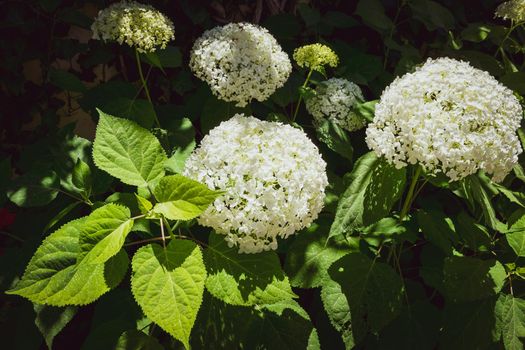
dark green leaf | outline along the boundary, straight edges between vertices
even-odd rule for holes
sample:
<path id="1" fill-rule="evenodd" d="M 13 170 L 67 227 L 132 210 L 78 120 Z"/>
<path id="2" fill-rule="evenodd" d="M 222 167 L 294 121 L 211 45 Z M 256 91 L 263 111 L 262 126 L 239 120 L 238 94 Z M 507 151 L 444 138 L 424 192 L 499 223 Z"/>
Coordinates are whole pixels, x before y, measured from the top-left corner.
<path id="1" fill-rule="evenodd" d="M 158 49 L 154 52 L 147 53 L 140 56 L 145 62 L 158 68 L 173 68 L 180 67 L 182 63 L 182 53 L 178 47 L 170 46 L 169 45 L 163 49 Z"/>
<path id="2" fill-rule="evenodd" d="M 49 79 L 52 84 L 64 90 L 74 92 L 86 92 L 86 87 L 80 80 L 77 76 L 68 72 L 62 70 L 54 69 L 49 70 Z"/>
<path id="3" fill-rule="evenodd" d="M 417 221 L 426 239 L 441 249 L 446 255 L 452 255 L 452 244 L 457 242 L 457 238 L 453 224 L 449 218 L 445 217 L 443 213 L 436 211 L 432 211 L 426 212 L 420 209 L 417 213 Z"/>
<path id="4" fill-rule="evenodd" d="M 58 307 L 34 304 L 34 309 L 36 314 L 35 323 L 42 334 L 49 349 L 52 349 L 53 340 L 71 320 L 77 312 L 77 307 L 73 306 L 69 306 L 61 308 Z"/>
<path id="5" fill-rule="evenodd" d="M 326 144 L 330 149 L 352 162 L 353 158 L 353 148 L 349 138 L 346 132 L 336 123 L 331 120 L 324 119 L 322 123 L 316 126 L 316 129 L 319 140 Z"/>
<path id="6" fill-rule="evenodd" d="M 455 302 L 472 301 L 481 299 L 495 295 L 502 289 L 506 274 L 503 265 L 494 259 L 487 260 L 483 260 L 471 257 L 465 257 L 453 256 L 445 259 L 444 268 L 444 281 L 445 291 L 448 297 Z"/>
<path id="7" fill-rule="evenodd" d="M 497 329 L 501 331 L 504 346 L 506 350 L 522 350 L 524 346 L 525 330 L 525 300 L 519 298 L 515 298 L 513 295 L 501 294 L 498 299 L 495 306 L 495 311 L 496 321 L 498 325 Z"/>
<path id="8" fill-rule="evenodd" d="M 447 29 L 453 29 L 456 21 L 452 13 L 447 8 L 435 1 L 427 0 L 413 0 L 408 3 L 412 10 L 415 17 L 424 23 L 428 30 L 434 30 L 438 28 Z"/>
<path id="9" fill-rule="evenodd" d="M 509 88 L 521 95 L 525 95 L 525 72 L 524 72 L 518 71 L 520 72 L 514 72 L 508 73 L 502 77 L 500 78 L 501 82 L 507 86 Z"/>
<path id="10" fill-rule="evenodd" d="M 353 335 L 357 342 L 361 341 L 369 331 L 376 332 L 383 328 L 398 316 L 402 306 L 403 282 L 394 270 L 388 265 L 370 259 L 359 253 L 351 253 L 338 260 L 330 267 L 329 272 L 332 279 L 338 283 L 346 296 L 350 306 Z"/>
<path id="11" fill-rule="evenodd" d="M 57 175 L 54 171 L 46 170 L 47 171 L 34 170 L 19 177 L 14 180 L 9 187 L 7 194 L 8 197 L 12 202 L 21 207 L 30 207 L 46 205 L 55 199 L 60 188 L 60 181 Z"/>
<path id="12" fill-rule="evenodd" d="M 73 169 L 72 176 L 72 181 L 73 185 L 83 192 L 86 198 L 90 197 L 92 190 L 92 176 L 91 171 L 89 165 L 84 162 L 79 158 Z"/>
<path id="13" fill-rule="evenodd" d="M 497 341 L 500 336 L 496 330 L 496 322 L 494 312 L 495 302 L 495 298 L 488 298 L 474 302 L 457 304 L 447 303 L 444 310 L 444 317 L 443 328 L 440 340 L 440 348 L 445 349 L 488 349 L 493 342 Z"/>
<path id="14" fill-rule="evenodd" d="M 162 350 L 164 349 L 157 340 L 157 339 L 137 330 L 130 330 L 123 333 L 118 340 L 115 350 Z"/>
<path id="15" fill-rule="evenodd" d="M 360 158 L 356 163 L 352 172 L 349 177 L 348 182 L 351 184 L 340 198 L 335 219 L 331 227 L 330 236 L 335 236 L 341 234 L 349 233 L 358 228 L 369 225 L 388 215 L 393 205 L 400 197 L 404 188 L 406 179 L 406 173 L 405 169 L 396 169 L 382 158 L 378 158 L 373 152 L 369 152 Z"/>
<path id="16" fill-rule="evenodd" d="M 391 19 L 385 14 L 385 10 L 380 0 L 360 0 L 357 5 L 356 9 L 355 14 L 360 16 L 365 23 L 382 32 L 385 32 L 391 29 L 394 25 Z"/>
<path id="17" fill-rule="evenodd" d="M 293 287 L 310 288 L 318 287 L 324 284 L 328 277 L 328 269 L 333 262 L 352 251 L 352 249 L 347 241 L 341 236 L 336 237 L 328 241 L 328 223 L 324 222 L 317 224 L 313 224 L 306 232 L 299 234 L 291 246 L 289 247 L 284 268 Z"/>

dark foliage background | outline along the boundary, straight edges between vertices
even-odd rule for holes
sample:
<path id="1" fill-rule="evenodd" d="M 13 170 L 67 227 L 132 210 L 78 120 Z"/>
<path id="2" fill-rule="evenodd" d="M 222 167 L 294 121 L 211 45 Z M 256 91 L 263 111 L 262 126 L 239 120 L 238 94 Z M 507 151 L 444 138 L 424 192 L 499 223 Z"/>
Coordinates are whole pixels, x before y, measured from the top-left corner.
<path id="1" fill-rule="evenodd" d="M 21 276 L 28 261 L 43 238 L 65 221 L 90 213 L 90 208 L 79 196 L 68 191 L 68 175 L 79 157 L 90 163 L 90 143 L 93 139 L 98 115 L 94 108 L 134 120 L 145 127 L 152 127 L 154 108 L 164 128 L 176 134 L 174 146 L 183 148 L 235 113 L 238 109 L 216 99 L 205 84 L 194 78 L 187 66 L 192 43 L 207 29 L 229 22 L 245 21 L 259 24 L 269 29 L 291 57 L 293 49 L 307 43 L 321 42 L 331 46 L 341 59 L 341 65 L 329 74 L 350 79 L 361 86 L 368 101 L 378 99 L 382 90 L 397 76 L 409 71 L 429 57 L 448 56 L 468 60 L 475 66 L 488 71 L 520 94 L 525 94 L 523 47 L 525 32 L 521 29 L 514 32 L 515 39 L 501 44 L 509 24 L 493 17 L 499 1 L 487 0 L 411 0 L 311 1 L 277 0 L 231 1 L 177 0 L 149 2 L 174 20 L 176 40 L 157 57 L 158 61 L 142 56 L 155 106 L 146 100 L 141 90 L 133 51 L 127 47 L 91 40 L 90 26 L 99 9 L 106 7 L 110 2 L 91 0 L 58 0 L 18 1 L 0 1 L 0 189 L 0 291 L 6 290 Z M 437 287 L 421 276 L 421 267 L 430 255 L 440 253 L 418 241 L 401 261 L 408 292 L 421 316 L 412 326 L 424 325 L 424 343 L 429 348 L 497 348 L 503 345 L 488 338 L 495 315 L 485 315 L 483 305 L 496 302 L 491 298 L 468 304 L 461 304 L 452 311 Z M 110 349 L 123 331 L 137 326 L 133 316 L 141 314 L 128 291 L 119 287 L 95 303 L 83 307 L 54 340 L 55 349 Z M 35 325 L 35 312 L 29 300 L 2 294 L 0 313 L 1 347 L 5 349 L 46 349 L 44 339 Z M 297 289 L 300 303 L 310 316 L 319 334 L 321 347 L 328 349 L 344 348 L 343 340 L 331 324 L 323 308 L 318 289 Z M 295 67 L 289 81 L 265 103 L 254 103 L 245 111 L 261 117 L 281 118 L 290 114 L 305 73 Z M 51 180 L 55 186 L 41 194 L 40 206 L 18 206 L 8 200 L 5 194 L 7 188 L 15 183 L 38 183 Z M 428 186 L 415 204 L 415 208 L 437 208 L 455 216 L 465 206 L 458 198 L 436 186 Z M 417 342 L 406 341 L 413 336 L 390 327 L 381 334 L 372 335 L 358 346 L 365 348 L 417 348 Z M 333 181 L 343 187 L 343 176 L 353 168 L 351 164 L 320 143 L 324 157 L 328 158 Z M 110 192 L 124 192 L 130 189 L 99 172 L 92 201 L 104 201 Z M 362 132 L 352 137 L 355 159 L 367 151 Z M 499 198 L 494 204 L 502 217 L 513 210 L 512 204 Z M 168 348 L 177 348 L 159 328 L 150 330 Z M 303 108 L 297 120 L 308 126 L 310 118 Z M 288 241 L 280 244 L 280 256 L 285 263 Z M 432 275 L 439 266 L 425 265 L 427 273 Z M 251 317 L 231 311 L 234 318 Z M 517 279 L 514 288 L 518 291 L 523 282 Z M 509 183 L 519 193 L 522 186 Z M 314 75 L 313 81 L 324 79 L 319 75 Z M 189 117 L 191 126 L 182 121 Z M 457 318 L 464 321 L 452 326 Z"/>

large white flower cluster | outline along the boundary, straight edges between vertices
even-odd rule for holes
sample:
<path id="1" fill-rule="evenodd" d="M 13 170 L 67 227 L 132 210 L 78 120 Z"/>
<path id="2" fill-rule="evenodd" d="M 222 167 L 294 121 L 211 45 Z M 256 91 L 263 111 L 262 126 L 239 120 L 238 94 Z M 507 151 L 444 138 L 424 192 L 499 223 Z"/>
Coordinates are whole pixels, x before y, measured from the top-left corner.
<path id="1" fill-rule="evenodd" d="M 332 78 L 319 84 L 316 88 L 316 94 L 306 100 L 306 107 L 308 111 L 314 118 L 315 124 L 320 124 L 326 119 L 331 120 L 342 128 L 351 131 L 358 130 L 365 126 L 366 121 L 355 113 L 353 109 L 359 101 L 364 99 L 361 89 L 355 84 L 345 79 L 337 78 Z"/>
<path id="2" fill-rule="evenodd" d="M 213 93 L 219 98 L 226 101 L 235 102 L 237 106 L 244 107 L 253 99 L 264 101 L 278 88 L 284 85 L 292 69 L 289 58 L 272 35 L 264 28 L 247 23 L 231 23 L 224 26 L 214 28 L 205 32 L 194 44 L 190 60 L 190 68 L 198 78 L 208 83 Z"/>
<path id="3" fill-rule="evenodd" d="M 501 181 L 517 162 L 518 156 L 522 151 L 516 132 L 522 118 L 522 109 L 518 101 L 511 91 L 486 72 L 472 67 L 468 63 L 447 58 L 430 59 L 414 72 L 396 79 L 383 93 L 376 107 L 374 121 L 368 125 L 366 141 L 368 145 L 378 156 L 382 156 L 399 168 L 409 164 L 420 164 L 424 170 L 434 173 L 444 172 L 452 181 L 458 180 L 481 169 L 493 175 L 493 181 Z"/>
<path id="4" fill-rule="evenodd" d="M 231 119 L 212 129 L 188 159 L 185 166 L 184 175 L 206 184 L 209 188 L 226 191 L 198 219 L 200 224 L 211 227 L 217 232 L 225 235 L 229 246 L 239 246 L 239 253 L 254 253 L 277 248 L 277 237 L 286 238 L 301 229 L 310 225 L 317 217 L 323 206 L 325 188 L 327 184 L 326 165 L 316 147 L 303 131 L 277 122 L 261 121 L 255 118 L 237 114 Z"/>
<path id="5" fill-rule="evenodd" d="M 100 11 L 91 27 L 94 39 L 106 41 L 115 41 L 121 44 L 125 43 L 143 53 L 153 52 L 158 48 L 165 48 L 168 42 L 174 39 L 174 29 L 173 24 L 169 18 L 151 6 L 132 1 L 123 1 L 115 3 Z"/>

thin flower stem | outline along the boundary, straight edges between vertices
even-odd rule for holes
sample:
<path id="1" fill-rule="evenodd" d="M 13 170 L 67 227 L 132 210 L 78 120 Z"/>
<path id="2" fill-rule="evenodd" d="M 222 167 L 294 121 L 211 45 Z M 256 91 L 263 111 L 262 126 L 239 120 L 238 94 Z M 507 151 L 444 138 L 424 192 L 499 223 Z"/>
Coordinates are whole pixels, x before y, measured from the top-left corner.
<path id="1" fill-rule="evenodd" d="M 413 177 L 406 197 L 398 220 L 402 221 L 408 213 L 409 210 L 414 198 L 414 191 L 421 172 L 421 167 L 417 165 L 416 171 Z"/>
<path id="2" fill-rule="evenodd" d="M 391 27 L 388 39 L 391 40 L 393 36 L 395 30 L 397 26 L 397 22 L 399 18 L 401 11 L 405 4 L 404 0 L 399 5 L 397 8 L 396 14 L 392 23 L 392 27 Z M 384 56 L 383 68 L 386 69 L 390 52 L 390 47 L 386 46 L 385 57 Z"/>
<path id="3" fill-rule="evenodd" d="M 162 217 L 160 220 L 161 236 L 164 249 L 165 248 L 166 248 L 165 240 L 164 225 Z"/>
<path id="4" fill-rule="evenodd" d="M 494 57 L 496 57 L 498 53 L 503 47 L 503 45 L 509 37 L 512 32 L 518 27 L 523 24 L 523 22 L 519 22 L 515 24 L 513 21 L 507 32 L 494 54 Z"/>
<path id="5" fill-rule="evenodd" d="M 146 79 L 144 77 L 141 65 L 139 53 L 136 49 L 135 51 L 136 61 L 140 78 L 147 98 L 150 103 L 152 103 L 152 101 L 150 93 L 148 88 L 147 85 Z M 160 123 L 157 116 L 155 112 L 153 113 L 157 127 L 160 128 Z"/>
<path id="6" fill-rule="evenodd" d="M 294 122 L 297 116 L 302 99 L 302 95 L 300 93 L 299 98 L 292 118 L 292 122 Z M 310 69 L 305 81 L 302 86 L 304 88 L 306 87 L 310 79 L 313 69 Z"/>
<path id="7" fill-rule="evenodd" d="M 24 241 L 23 239 L 13 234 L 6 231 L 0 231 L 0 234 L 2 234 L 18 241 L 23 243 Z"/>
<path id="8" fill-rule="evenodd" d="M 150 238 L 142 240 L 131 242 L 124 245 L 125 247 L 137 245 L 145 243 L 160 241 L 164 240 L 163 239 L 162 237 L 152 237 L 154 238 Z M 199 243 L 203 243 L 199 241 L 190 237 L 182 235 L 180 235 L 175 238 L 178 238 L 185 239 L 195 241 Z M 165 239 L 172 239 L 172 237 L 168 237 L 165 237 Z"/>

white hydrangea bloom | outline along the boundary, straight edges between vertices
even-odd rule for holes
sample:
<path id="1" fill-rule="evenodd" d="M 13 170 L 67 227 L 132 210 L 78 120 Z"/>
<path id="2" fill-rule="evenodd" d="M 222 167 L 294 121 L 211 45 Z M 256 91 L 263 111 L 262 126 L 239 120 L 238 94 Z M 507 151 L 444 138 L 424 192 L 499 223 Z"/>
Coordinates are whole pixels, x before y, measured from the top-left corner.
<path id="1" fill-rule="evenodd" d="M 224 26 L 214 28 L 205 32 L 195 43 L 191 53 L 190 68 L 198 78 L 208 83 L 213 93 L 221 100 L 235 102 L 237 106 L 244 107 L 253 99 L 264 101 L 278 88 L 284 85 L 290 74 L 292 68 L 289 58 L 272 35 L 264 28 L 248 23 L 231 23 Z"/>
<path id="2" fill-rule="evenodd" d="M 366 141 L 369 147 L 379 156 L 383 156 L 399 168 L 406 165 L 419 163 L 424 170 L 434 173 L 444 172 L 453 182 L 481 170 L 493 175 L 493 181 L 501 181 L 517 162 L 518 156 L 522 151 L 516 131 L 520 125 L 523 113 L 520 105 L 513 92 L 501 84 L 487 72 L 474 68 L 465 62 L 447 58 L 430 59 L 414 72 L 396 79 L 382 94 L 380 101 L 376 106 L 374 121 L 368 125 Z"/>
<path id="3" fill-rule="evenodd" d="M 154 52 L 158 47 L 165 48 L 168 42 L 174 39 L 174 29 L 173 24 L 169 18 L 149 5 L 141 4 L 134 1 L 123 1 L 115 3 L 100 11 L 91 27 L 94 39 L 106 41 L 115 41 L 121 44 L 125 43 L 143 53 Z"/>
<path id="4" fill-rule="evenodd" d="M 509 19 L 517 23 L 525 21 L 525 0 L 513 0 L 502 3 L 498 6 L 495 13 L 495 17 L 499 17 L 505 19 Z"/>
<path id="5" fill-rule="evenodd" d="M 203 139 L 200 145 L 187 160 L 183 174 L 205 184 L 210 188 L 225 191 L 198 219 L 200 224 L 211 227 L 217 232 L 225 235 L 229 246 L 239 246 L 239 253 L 254 253 L 277 248 L 277 237 L 285 238 L 310 225 L 317 217 L 323 206 L 325 188 L 327 184 L 326 165 L 316 147 L 303 131 L 277 122 L 262 121 L 255 118 L 238 114 L 213 129 Z"/>
<path id="6" fill-rule="evenodd" d="M 366 121 L 355 113 L 353 109 L 359 101 L 364 99 L 362 92 L 358 85 L 345 79 L 337 78 L 332 78 L 319 84 L 316 89 L 316 95 L 306 100 L 306 107 L 308 111 L 314 118 L 314 124 L 320 124 L 326 119 L 331 120 L 342 128 L 351 131 L 360 129 L 366 125 Z"/>

